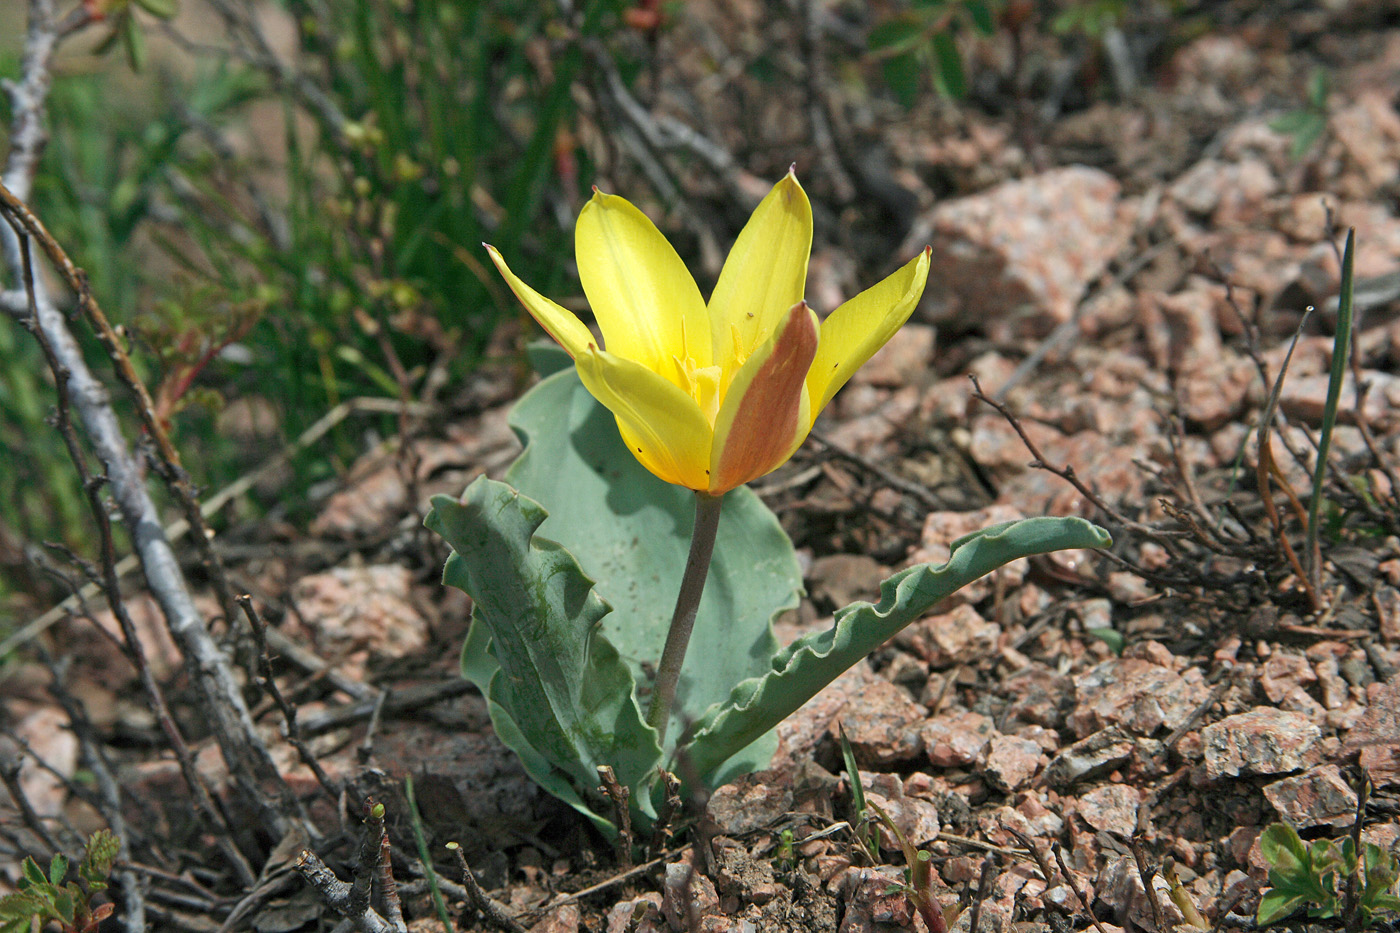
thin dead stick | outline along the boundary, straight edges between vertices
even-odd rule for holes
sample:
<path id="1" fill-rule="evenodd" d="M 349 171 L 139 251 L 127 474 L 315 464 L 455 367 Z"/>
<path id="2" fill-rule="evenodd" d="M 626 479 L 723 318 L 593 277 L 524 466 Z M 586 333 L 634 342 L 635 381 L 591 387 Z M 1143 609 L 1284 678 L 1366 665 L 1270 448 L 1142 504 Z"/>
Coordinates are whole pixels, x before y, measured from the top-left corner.
<path id="1" fill-rule="evenodd" d="M 1073 894 L 1099 933 L 1108 933 L 1094 914 L 1085 896 L 1072 881 L 1059 848 L 1052 844 L 1051 848 L 1065 884 Z M 1052 884 L 1054 874 L 1048 862 L 1030 837 L 1014 828 L 1007 825 L 1006 829 L 1028 850 L 1040 869 L 1048 887 Z"/>
<path id="2" fill-rule="evenodd" d="M 434 683 L 410 686 L 390 691 L 380 691 L 372 697 L 357 701 L 351 705 L 309 716 L 301 724 L 302 734 L 307 737 L 318 735 L 383 714 L 395 714 L 432 705 L 438 702 L 454 698 L 475 689 L 464 678 Z"/>
<path id="3" fill-rule="evenodd" d="M 216 807 L 205 783 L 194 764 L 194 758 L 150 668 L 140 639 L 121 593 L 115 570 L 115 548 L 110 521 L 99 491 L 103 483 L 101 478 L 90 475 L 71 417 L 68 386 L 70 373 L 59 359 L 46 333 L 39 327 L 37 306 L 34 302 L 34 276 L 27 235 L 19 234 L 23 279 L 27 293 L 31 296 L 31 316 L 24 322 L 40 346 L 53 376 L 58 400 L 56 426 L 77 472 L 97 529 L 101 571 L 100 584 L 108 605 L 122 632 L 121 648 L 136 669 L 148 705 L 178 761 L 182 775 L 193 796 L 198 814 L 219 841 L 221 850 L 238 872 L 241 882 L 251 883 L 255 876 L 243 855 L 232 842 L 233 834 L 221 810 Z"/>
<path id="4" fill-rule="evenodd" d="M 982 864 L 977 895 L 972 905 L 968 927 L 969 933 L 978 933 L 983 905 L 991 896 L 992 890 L 998 873 L 996 855 L 990 852 L 984 858 Z"/>
<path id="5" fill-rule="evenodd" d="M 43 819 L 33 806 L 20 783 L 21 761 L 17 755 L 13 757 L 6 755 L 4 760 L 0 761 L 0 783 L 3 783 L 22 819 L 23 823 L 47 849 L 48 854 L 61 852 L 63 848 L 44 823 Z"/>
<path id="6" fill-rule="evenodd" d="M 1288 539 L 1272 495 L 1271 477 L 1277 476 L 1281 486 L 1292 499 L 1297 499 L 1273 459 L 1270 428 L 1290 362 L 1308 315 L 1305 313 L 1293 337 L 1260 418 L 1257 435 L 1256 480 L 1261 501 L 1274 532 L 1278 547 L 1289 563 L 1308 597 L 1314 612 L 1322 608 L 1321 599 Z"/>
<path id="7" fill-rule="evenodd" d="M 670 772 L 658 767 L 659 776 L 664 788 L 663 801 L 653 828 L 653 832 L 648 849 L 649 854 L 662 851 L 672 834 L 672 823 L 684 803 L 680 795 L 681 785 L 680 779 Z M 631 868 L 630 864 L 625 867 Z"/>
<path id="8" fill-rule="evenodd" d="M 525 933 L 525 927 L 513 918 L 504 906 L 490 898 L 481 888 L 470 868 L 461 846 L 455 842 L 450 842 L 446 845 L 457 857 L 463 878 L 463 885 L 466 890 L 468 903 L 491 924 L 508 933 Z"/>
<path id="9" fill-rule="evenodd" d="M 812 431 L 809 436 L 826 448 L 833 454 L 871 473 L 887 485 L 916 499 L 928 509 L 937 510 L 944 508 L 945 504 L 927 488 L 921 484 L 905 479 L 871 460 L 844 448 L 820 432 Z"/>
<path id="10" fill-rule="evenodd" d="M 1107 933 L 1105 928 L 1093 912 L 1090 904 L 1086 896 L 1074 882 L 1066 864 L 1061 847 L 1052 844 L 1051 849 L 1066 885 L 1068 886 L 1099 933 Z"/>
<path id="11" fill-rule="evenodd" d="M 1160 931 L 1168 929 L 1163 923 L 1164 914 L 1155 885 L 1152 883 L 1155 872 L 1149 865 L 1141 843 L 1140 835 L 1135 834 L 1129 841 L 1132 854 L 1134 858 L 1141 882 L 1144 887 L 1155 929 Z"/>
<path id="12" fill-rule="evenodd" d="M 366 906 L 361 910 L 351 899 L 352 885 L 343 881 L 310 850 L 304 850 L 293 866 L 311 886 L 317 891 L 328 906 L 345 916 L 355 930 L 361 933 L 401 933 L 378 913 Z"/>
<path id="13" fill-rule="evenodd" d="M 295 440 L 255 469 L 236 480 L 206 499 L 201 505 L 201 512 L 206 520 L 246 493 L 261 480 L 281 468 L 300 452 L 318 441 L 351 415 L 396 413 L 404 407 L 402 402 L 386 398 L 362 397 L 341 402 L 301 433 Z M 101 589 L 95 584 L 86 584 L 80 590 L 0 642 L 0 657 L 26 643 L 77 609 L 81 601 L 98 595 Z M 270 647 L 282 654 L 290 656 L 301 666 L 320 671 L 327 666 L 275 629 L 270 629 L 267 634 Z M 163 530 L 167 541 L 176 542 L 188 533 L 190 525 L 183 517 L 165 525 Z M 116 563 L 117 574 L 122 577 L 141 566 L 138 555 L 129 555 Z M 336 688 L 355 696 L 364 694 L 362 686 L 332 674 Z M 414 415 L 427 415 L 432 410 L 425 406 L 414 406 Z"/>
<path id="14" fill-rule="evenodd" d="M 686 850 L 690 846 L 683 846 L 672 849 L 630 869 L 589 887 L 552 901 L 536 909 L 541 915 L 561 906 L 581 900 L 625 882 L 654 868 Z"/>
<path id="15" fill-rule="evenodd" d="M 939 841 L 951 842 L 975 848 L 988 852 L 1011 858 L 1018 858 L 1028 853 L 1024 851 L 996 845 L 977 839 L 946 832 L 941 830 L 936 837 Z"/>
<path id="16" fill-rule="evenodd" d="M 598 789 L 612 804 L 618 828 L 618 837 L 615 841 L 615 849 L 619 862 L 624 869 L 632 867 L 632 834 L 630 808 L 630 788 L 620 783 L 613 768 L 607 765 L 599 765 L 596 770 L 601 783 Z"/>
<path id="17" fill-rule="evenodd" d="M 276 682 L 268 649 L 266 637 L 267 628 L 256 608 L 250 595 L 244 594 L 236 597 L 251 627 L 258 650 L 259 676 L 264 690 L 269 694 L 283 716 L 287 740 L 297 752 L 302 761 L 313 773 L 322 789 L 333 803 L 338 800 L 342 787 L 330 778 L 302 735 L 299 725 L 297 707 L 286 699 Z"/>
<path id="18" fill-rule="evenodd" d="M 169 541 L 161 533 L 160 518 L 103 384 L 92 374 L 65 318 L 51 300 L 41 278 L 26 284 L 37 327 L 44 332 L 67 376 L 71 398 L 91 444 L 98 457 L 149 584 L 172 635 L 184 657 L 187 672 L 200 697 L 200 707 L 216 737 L 241 798 L 254 809 L 264 829 L 280 839 L 288 827 L 286 805 L 298 810 L 253 724 L 226 656 L 211 636 L 202 613 L 196 607 Z M 42 126 L 48 89 L 48 67 L 59 38 L 51 0 L 31 0 L 31 19 L 18 91 L 12 88 L 15 134 L 0 189 L 0 206 L 12 229 L 0 228 L 5 262 L 13 278 L 22 279 L 21 238 L 26 234 L 37 241 L 79 296 L 79 303 L 108 352 L 125 356 L 121 343 L 92 300 L 84 278 L 24 203 L 44 141 Z M 280 788 L 281 806 L 268 799 L 265 787 Z M 142 420 L 151 420 L 148 392 L 141 407 Z M 198 528 L 198 506 L 187 515 Z M 119 375 L 126 376 L 120 359 L 115 359 Z"/>
<path id="19" fill-rule="evenodd" d="M 974 389 L 972 397 L 987 404 L 995 410 L 1007 421 L 1032 456 L 1031 468 L 1044 470 L 1068 482 L 1092 504 L 1112 520 L 1125 528 L 1145 535 L 1173 552 L 1177 550 L 1175 542 L 1160 530 L 1131 519 L 1110 506 L 1081 480 L 1072 466 L 1056 467 L 1051 465 L 1025 431 L 1018 418 L 1001 402 L 985 394 L 976 375 L 968 374 Z"/>
<path id="20" fill-rule="evenodd" d="M 193 540 L 225 617 L 231 624 L 237 618 L 237 609 L 222 559 L 213 545 L 213 536 L 203 516 L 194 484 L 181 463 L 181 458 L 149 393 L 126 350 L 125 342 L 112 326 L 92 292 L 85 272 L 74 264 L 65 251 L 28 207 L 4 186 L 0 184 L 0 208 L 15 228 L 17 238 L 33 237 L 76 297 L 79 309 L 112 362 L 117 377 L 135 399 L 137 413 L 147 436 L 152 440 L 157 456 L 150 462 L 171 491 L 190 528 L 194 531 Z M 295 813 L 300 809 L 294 797 L 281 781 L 264 748 L 261 762 L 255 758 L 246 765 L 230 766 L 235 773 L 251 769 L 265 787 L 276 788 L 283 804 Z M 255 750 L 259 743 L 254 734 L 236 741 Z M 264 817 L 272 817 L 272 812 L 264 807 Z M 279 827 L 284 822 L 279 814 L 275 819 Z M 245 790 L 257 785 L 250 782 Z"/>

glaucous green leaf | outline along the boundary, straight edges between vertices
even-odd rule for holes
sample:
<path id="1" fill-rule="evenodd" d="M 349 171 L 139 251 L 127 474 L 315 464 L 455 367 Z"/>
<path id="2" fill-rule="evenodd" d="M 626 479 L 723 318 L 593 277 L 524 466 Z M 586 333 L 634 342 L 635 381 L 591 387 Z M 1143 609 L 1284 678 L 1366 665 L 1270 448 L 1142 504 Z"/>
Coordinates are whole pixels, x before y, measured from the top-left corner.
<path id="1" fill-rule="evenodd" d="M 584 389 L 572 367 L 541 381 L 513 408 L 509 420 L 527 448 L 506 473 L 505 480 L 549 512 L 538 532 L 569 550 L 613 611 L 601 622 L 601 631 L 620 652 L 639 686 L 649 686 L 653 666 L 660 657 L 688 553 L 695 506 L 694 492 L 661 481 L 639 464 L 621 441 L 613 417 Z M 770 627 L 774 616 L 796 605 L 803 581 L 792 546 L 774 515 L 749 488 L 741 487 L 726 495 L 714 555 L 679 685 L 668 750 L 685 722 L 699 718 L 712 704 L 725 700 L 737 683 L 766 671 L 779 647 Z"/>
<path id="2" fill-rule="evenodd" d="M 882 582 L 880 603 L 858 602 L 836 612 L 832 629 L 802 637 L 775 657 L 769 672 L 736 685 L 730 697 L 696 724 L 693 741 L 683 750 L 698 773 L 707 774 L 735 750 L 777 725 L 833 680 L 946 596 L 998 567 L 1019 558 L 1062 549 L 1107 547 L 1112 542 L 1106 531 L 1082 519 L 1044 517 L 996 525 L 952 542 L 950 559 L 943 565 L 922 564 L 904 570 Z"/>
<path id="3" fill-rule="evenodd" d="M 649 780 L 662 755 L 653 730 L 644 723 L 634 695 L 632 675 L 598 624 L 610 610 L 567 549 L 535 533 L 548 515 L 543 508 L 507 485 L 481 476 L 458 498 L 435 496 L 425 524 L 454 548 L 444 570 L 443 580 L 473 596 L 473 627 L 482 626 L 491 634 L 489 653 L 497 669 L 480 661 L 463 669 L 489 698 L 494 724 L 501 739 L 519 754 L 528 771 L 543 787 L 599 821 L 572 788 L 596 785 L 598 765 L 612 765 L 622 783 L 636 787 Z"/>

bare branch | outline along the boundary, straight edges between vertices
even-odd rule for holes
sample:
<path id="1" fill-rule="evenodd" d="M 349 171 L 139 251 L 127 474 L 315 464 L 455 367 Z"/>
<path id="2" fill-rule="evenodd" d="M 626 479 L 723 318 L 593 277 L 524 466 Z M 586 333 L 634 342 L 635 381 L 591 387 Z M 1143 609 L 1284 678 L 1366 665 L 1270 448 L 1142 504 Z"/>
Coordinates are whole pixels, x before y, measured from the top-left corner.
<path id="1" fill-rule="evenodd" d="M 366 906 L 357 915 L 351 899 L 352 886 L 336 877 L 335 873 L 310 851 L 304 850 L 295 864 L 295 868 L 312 887 L 316 889 L 328 906 L 345 916 L 355 930 L 361 933 L 398 933 L 393 926 L 375 911 Z"/>
<path id="2" fill-rule="evenodd" d="M 104 386 L 91 372 L 62 312 L 56 307 L 40 275 L 25 282 L 21 238 L 25 234 L 39 244 L 77 295 L 80 306 L 140 403 L 138 407 L 150 426 L 151 402 L 114 332 L 86 287 L 86 280 L 25 204 L 45 141 L 44 123 L 52 57 L 61 39 L 81 26 L 55 20 L 53 0 L 32 0 L 20 81 L 8 87 L 12 104 L 11 146 L 0 188 L 0 211 L 9 223 L 0 227 L 0 249 L 11 281 L 22 282 L 35 327 L 44 335 L 59 369 L 65 373 L 69 399 L 98 458 L 151 589 L 184 656 L 187 669 L 240 793 L 270 835 L 284 836 L 288 820 L 264 790 L 279 787 L 283 801 L 290 799 L 264 743 L 258 736 L 227 659 L 210 634 L 203 617 L 195 605 L 143 479 Z M 167 464 L 179 464 L 167 437 L 161 451 Z M 186 516 L 197 529 L 200 524 L 197 504 Z M 162 430 L 152 433 L 160 447 Z"/>

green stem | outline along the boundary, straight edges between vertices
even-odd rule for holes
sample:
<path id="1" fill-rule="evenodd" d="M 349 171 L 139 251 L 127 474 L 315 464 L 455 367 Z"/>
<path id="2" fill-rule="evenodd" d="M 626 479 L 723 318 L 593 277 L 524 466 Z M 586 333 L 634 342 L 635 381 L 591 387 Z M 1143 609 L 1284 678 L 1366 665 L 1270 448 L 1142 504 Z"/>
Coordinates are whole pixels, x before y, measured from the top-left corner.
<path id="1" fill-rule="evenodd" d="M 712 496 L 703 492 L 696 492 L 696 510 L 691 546 L 671 623 L 656 675 L 646 722 L 655 729 L 663 746 L 680 675 L 712 558 L 724 496 Z"/>

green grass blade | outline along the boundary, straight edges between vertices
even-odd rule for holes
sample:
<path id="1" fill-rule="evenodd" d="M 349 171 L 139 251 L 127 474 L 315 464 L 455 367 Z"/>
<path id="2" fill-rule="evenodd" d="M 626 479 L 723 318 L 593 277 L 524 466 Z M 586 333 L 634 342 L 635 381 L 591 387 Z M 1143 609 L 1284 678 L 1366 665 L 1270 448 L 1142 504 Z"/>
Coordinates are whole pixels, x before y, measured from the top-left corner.
<path id="1" fill-rule="evenodd" d="M 1328 389 L 1318 444 L 1317 457 L 1308 514 L 1306 554 L 1315 591 L 1321 592 L 1321 559 L 1319 543 L 1319 519 L 1331 442 L 1350 354 L 1353 318 L 1354 265 L 1354 245 L 1355 233 L 1354 228 L 1348 231 L 1343 257 L 1337 324 Z"/>
<path id="2" fill-rule="evenodd" d="M 446 932 L 451 933 L 455 928 L 437 883 L 436 875 L 423 831 L 421 818 L 416 801 L 412 776 L 405 774 L 405 795 L 408 806 L 411 828 L 415 843 L 436 912 Z"/>

